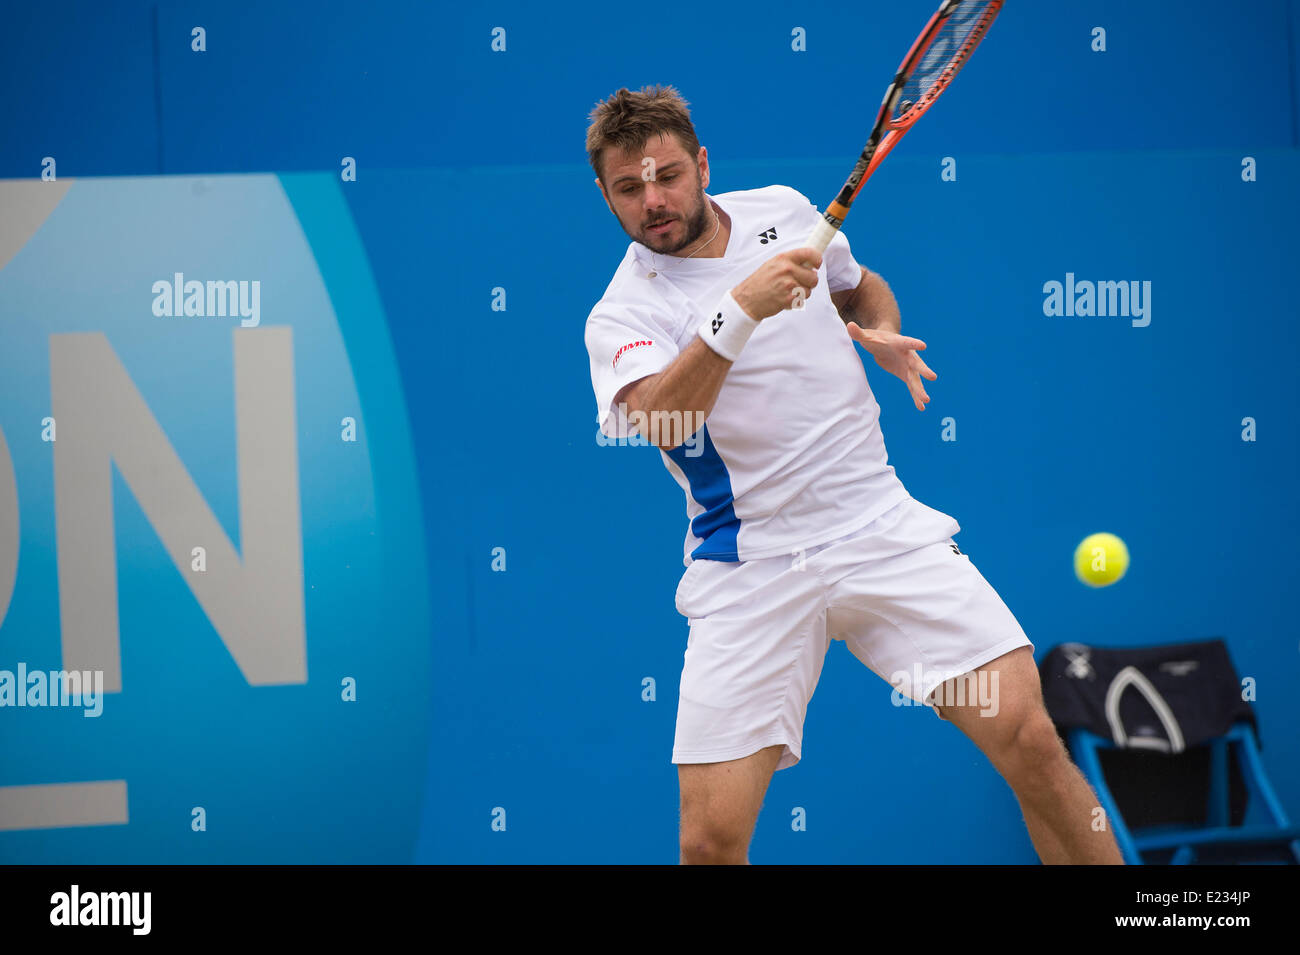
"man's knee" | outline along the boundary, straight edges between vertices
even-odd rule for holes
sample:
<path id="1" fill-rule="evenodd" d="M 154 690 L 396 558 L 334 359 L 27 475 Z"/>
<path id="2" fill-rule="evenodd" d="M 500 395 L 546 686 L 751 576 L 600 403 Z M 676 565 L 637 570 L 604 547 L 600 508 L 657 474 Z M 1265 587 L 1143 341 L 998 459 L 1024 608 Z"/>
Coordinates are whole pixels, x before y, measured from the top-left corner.
<path id="1" fill-rule="evenodd" d="M 682 827 L 680 843 L 681 861 L 685 864 L 742 864 L 747 860 L 748 839 L 746 834 L 736 827 L 717 823 L 693 823 Z"/>
<path id="2" fill-rule="evenodd" d="M 681 861 L 687 864 L 732 864 L 745 862 L 752 830 L 751 813 L 745 809 L 738 811 L 736 807 L 712 798 L 706 793 L 695 793 L 690 795 L 684 794 L 681 809 L 680 839 Z"/>
<path id="3" fill-rule="evenodd" d="M 1068 754 L 1046 710 L 1040 706 L 1031 710 L 1018 721 L 1009 753 L 1006 760 L 1010 773 L 1019 778 L 1010 781 L 1032 786 L 1047 786 L 1054 785 L 1060 772 L 1070 766 Z"/>

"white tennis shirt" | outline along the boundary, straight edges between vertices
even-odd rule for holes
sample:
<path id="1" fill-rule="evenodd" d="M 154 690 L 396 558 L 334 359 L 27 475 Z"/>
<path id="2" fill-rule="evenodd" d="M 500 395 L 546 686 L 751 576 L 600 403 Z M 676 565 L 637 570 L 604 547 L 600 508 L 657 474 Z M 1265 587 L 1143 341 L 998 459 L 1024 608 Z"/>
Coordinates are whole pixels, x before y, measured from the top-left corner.
<path id="1" fill-rule="evenodd" d="M 824 253 L 819 283 L 801 310 L 787 310 L 762 321 L 727 374 L 715 404 L 700 432 L 686 444 L 660 455 L 685 494 L 688 523 L 683 563 L 699 559 L 738 561 L 793 554 L 857 530 L 910 496 L 888 463 L 875 400 L 854 344 L 828 295 L 857 286 L 862 274 L 844 234 L 838 234 Z M 632 241 L 609 286 L 586 320 L 585 334 L 601 432 L 612 439 L 634 434 L 616 398 L 623 387 L 662 370 L 696 338 L 699 324 L 712 318 L 717 301 L 776 253 L 802 247 L 820 216 L 812 202 L 792 188 L 775 185 L 709 197 L 731 217 L 731 233 L 722 258 L 655 256 L 642 244 Z"/>

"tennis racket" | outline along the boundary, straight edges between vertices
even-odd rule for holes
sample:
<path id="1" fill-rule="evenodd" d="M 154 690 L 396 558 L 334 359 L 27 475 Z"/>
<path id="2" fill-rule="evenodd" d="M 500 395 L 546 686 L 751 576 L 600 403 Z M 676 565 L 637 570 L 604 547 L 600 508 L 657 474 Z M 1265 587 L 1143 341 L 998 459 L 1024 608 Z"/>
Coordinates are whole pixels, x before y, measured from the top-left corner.
<path id="1" fill-rule="evenodd" d="M 854 168 L 837 197 L 814 229 L 806 245 L 823 252 L 841 227 L 855 199 L 870 176 L 898 142 L 949 85 L 983 38 L 1002 7 L 1004 0 L 944 0 L 911 47 L 886 91 L 870 137 Z"/>

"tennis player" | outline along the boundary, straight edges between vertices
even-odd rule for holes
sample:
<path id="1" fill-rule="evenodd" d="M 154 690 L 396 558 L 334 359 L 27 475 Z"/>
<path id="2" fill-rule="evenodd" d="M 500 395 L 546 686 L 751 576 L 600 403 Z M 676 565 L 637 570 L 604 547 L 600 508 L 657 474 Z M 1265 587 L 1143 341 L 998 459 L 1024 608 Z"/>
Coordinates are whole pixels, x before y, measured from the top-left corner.
<path id="1" fill-rule="evenodd" d="M 893 686 L 895 701 L 922 702 L 968 735 L 1013 789 L 1043 863 L 1123 863 L 1093 791 L 1069 758 L 1043 705 L 1032 644 L 1002 600 L 953 541 L 958 522 L 912 498 L 887 462 L 876 403 L 853 342 L 906 384 L 918 410 L 929 400 L 922 379 L 937 379 L 919 355 L 925 343 L 900 334 L 899 308 L 885 280 L 855 262 L 845 235 L 838 234 L 823 255 L 801 246 L 820 216 L 806 197 L 785 185 L 709 195 L 710 169 L 684 101 L 671 86 L 619 91 L 593 109 L 586 144 L 601 195 L 632 242 L 584 329 L 601 430 L 609 438 L 639 437 L 660 448 L 663 462 L 685 493 L 688 522 L 676 608 L 689 620 L 672 761 L 678 765 L 681 802 L 680 858 L 683 863 L 746 863 L 752 833 L 772 774 L 799 761 L 805 715 L 832 639 L 842 640 L 862 663 Z"/>

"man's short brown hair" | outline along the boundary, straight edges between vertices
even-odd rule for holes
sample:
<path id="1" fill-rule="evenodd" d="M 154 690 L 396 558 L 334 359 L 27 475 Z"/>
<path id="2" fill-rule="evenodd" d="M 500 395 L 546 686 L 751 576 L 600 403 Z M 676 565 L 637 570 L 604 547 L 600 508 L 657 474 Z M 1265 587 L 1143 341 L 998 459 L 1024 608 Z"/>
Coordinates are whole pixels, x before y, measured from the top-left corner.
<path id="1" fill-rule="evenodd" d="M 601 163 L 604 149 L 611 146 L 627 152 L 642 148 L 652 136 L 670 133 L 675 135 L 693 160 L 698 153 L 699 143 L 686 102 L 672 86 L 653 85 L 633 93 L 624 87 L 591 110 L 586 144 L 589 160 L 598 177 L 603 181 Z"/>

